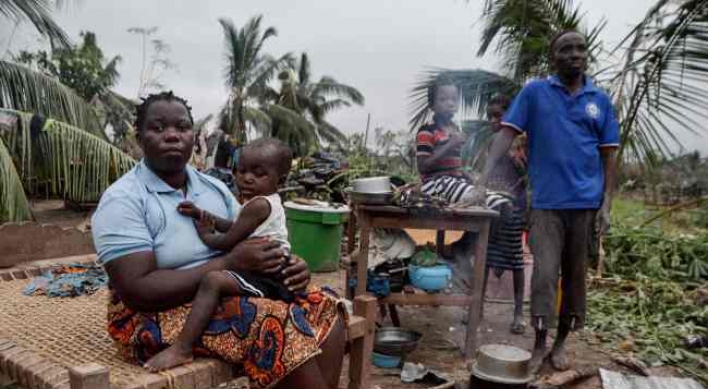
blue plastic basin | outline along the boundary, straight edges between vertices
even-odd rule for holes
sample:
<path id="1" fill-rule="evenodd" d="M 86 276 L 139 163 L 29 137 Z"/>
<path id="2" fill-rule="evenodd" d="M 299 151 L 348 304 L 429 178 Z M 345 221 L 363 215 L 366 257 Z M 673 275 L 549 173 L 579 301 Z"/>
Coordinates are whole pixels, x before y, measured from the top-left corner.
<path id="1" fill-rule="evenodd" d="M 373 352 L 372 355 L 372 361 L 375 366 L 382 368 L 395 368 L 399 366 L 401 362 L 401 357 L 382 354 L 381 353 Z"/>

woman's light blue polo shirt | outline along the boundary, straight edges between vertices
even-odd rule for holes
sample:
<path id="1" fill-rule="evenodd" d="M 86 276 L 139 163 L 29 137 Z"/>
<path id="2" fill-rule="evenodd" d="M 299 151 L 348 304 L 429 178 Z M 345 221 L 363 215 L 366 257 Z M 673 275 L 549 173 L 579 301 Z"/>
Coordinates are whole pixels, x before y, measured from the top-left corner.
<path id="1" fill-rule="evenodd" d="M 153 251 L 159 268 L 164 269 L 185 268 L 198 266 L 221 252 L 208 248 L 200 239 L 191 218 L 182 215 L 177 212 L 177 205 L 183 201 L 191 201 L 199 207 L 220 217 L 235 220 L 240 210 L 240 206 L 234 197 L 223 183 L 199 172 L 187 165 L 188 181 L 186 195 L 183 191 L 174 189 L 162 180 L 142 161 L 107 189 L 100 199 L 97 209 L 93 216 L 91 228 L 95 247 L 100 261 L 105 263 L 132 253 Z"/>

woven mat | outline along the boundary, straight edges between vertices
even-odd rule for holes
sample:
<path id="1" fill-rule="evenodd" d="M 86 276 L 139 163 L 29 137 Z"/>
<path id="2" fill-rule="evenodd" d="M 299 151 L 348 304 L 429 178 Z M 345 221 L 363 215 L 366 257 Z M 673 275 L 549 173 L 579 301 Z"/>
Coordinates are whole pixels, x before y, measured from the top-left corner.
<path id="1" fill-rule="evenodd" d="M 71 298 L 49 298 L 45 296 L 26 296 L 21 293 L 30 280 L 18 280 L 7 282 L 0 282 L 0 338 L 10 339 L 19 346 L 29 349 L 53 362 L 65 367 L 77 366 L 92 362 L 98 363 L 110 369 L 111 384 L 118 387 L 133 386 L 136 382 L 155 381 L 156 374 L 147 374 L 143 368 L 122 361 L 116 352 L 106 330 L 107 303 L 108 291 L 103 289 L 90 296 L 82 296 Z M 171 381 L 169 371 L 160 375 Z M 198 368 L 199 363 L 186 366 Z"/>

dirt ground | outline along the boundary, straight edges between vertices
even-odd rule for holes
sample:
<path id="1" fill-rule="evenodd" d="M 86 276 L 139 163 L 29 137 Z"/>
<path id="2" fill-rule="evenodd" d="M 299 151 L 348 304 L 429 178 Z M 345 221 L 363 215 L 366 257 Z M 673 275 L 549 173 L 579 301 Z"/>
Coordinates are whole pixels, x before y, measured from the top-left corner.
<path id="1" fill-rule="evenodd" d="M 65 208 L 63 200 L 33 200 L 31 203 L 31 207 L 37 222 L 41 224 L 54 224 L 63 227 L 75 227 L 79 228 L 88 221 L 91 211 L 76 211 Z"/>
<path id="2" fill-rule="evenodd" d="M 409 306 L 398 308 L 402 326 L 415 330 L 423 334 L 419 347 L 407 357 L 407 361 L 420 363 L 456 381 L 456 388 L 489 388 L 489 385 L 480 386 L 470 382 L 470 376 L 459 347 L 464 342 L 465 326 L 462 322 L 467 310 L 455 307 L 427 307 Z M 528 327 L 524 335 L 513 335 L 508 330 L 513 310 L 511 302 L 501 302 L 495 297 L 492 302 L 486 301 L 484 307 L 484 319 L 479 330 L 480 344 L 498 343 L 512 345 L 530 350 L 533 343 L 533 331 Z M 590 333 L 572 334 L 568 342 L 570 356 L 575 366 L 595 365 L 618 371 L 627 370 L 611 362 L 608 354 L 601 351 Z M 38 222 L 55 224 L 65 227 L 80 227 L 88 220 L 89 212 L 78 212 L 64 209 L 63 201 L 59 200 L 34 201 L 33 208 Z M 407 384 L 400 382 L 400 369 L 381 369 L 373 366 L 370 389 L 413 389 L 426 388 L 431 385 Z M 317 285 L 328 285 L 343 295 L 344 273 L 339 272 L 313 274 L 313 283 Z M 593 377 L 564 387 L 571 389 L 602 389 L 599 377 Z M 412 232 L 416 241 L 434 241 L 434 232 L 421 233 Z M 346 388 L 347 380 L 347 359 L 345 362 L 339 388 Z M 452 233 L 445 237 L 449 243 L 460 235 Z M 552 373 L 550 366 L 544 366 L 542 374 Z M 390 320 L 378 318 L 383 325 L 390 325 Z M 663 376 L 668 372 L 659 370 L 652 372 Z"/>
<path id="3" fill-rule="evenodd" d="M 457 382 L 456 388 L 482 388 L 489 389 L 488 385 L 481 386 L 470 383 L 470 375 L 464 361 L 460 346 L 464 343 L 465 325 L 461 322 L 467 311 L 456 307 L 431 307 L 406 306 L 398 308 L 402 326 L 420 332 L 423 336 L 417 350 L 407 356 L 407 361 L 424 364 L 428 368 L 442 373 Z M 533 344 L 534 336 L 532 329 L 528 327 L 524 335 L 514 335 L 509 332 L 509 326 L 513 311 L 513 304 L 504 302 L 486 302 L 484 308 L 484 319 L 479 331 L 480 344 L 496 343 L 512 345 L 530 350 Z M 569 354 L 575 366 L 598 366 L 617 371 L 627 370 L 611 362 L 609 355 L 598 348 L 589 333 L 572 334 L 568 341 Z M 373 366 L 371 388 L 412 389 L 421 389 L 431 385 L 409 384 L 400 382 L 400 369 L 381 369 Z M 340 272 L 318 274 L 313 275 L 313 282 L 318 285 L 328 285 L 339 292 L 343 292 L 344 273 Z M 570 389 L 602 389 L 599 377 L 592 377 L 564 387 Z M 340 384 L 340 388 L 346 388 L 346 366 Z M 548 374 L 554 372 L 550 366 L 544 366 L 541 373 Z M 382 325 L 390 325 L 390 319 L 386 318 Z"/>

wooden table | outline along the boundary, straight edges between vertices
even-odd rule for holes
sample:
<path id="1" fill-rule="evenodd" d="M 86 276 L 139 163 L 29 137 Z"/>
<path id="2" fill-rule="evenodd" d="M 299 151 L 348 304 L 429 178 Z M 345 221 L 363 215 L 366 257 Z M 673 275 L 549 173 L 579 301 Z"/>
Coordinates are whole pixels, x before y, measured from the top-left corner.
<path id="1" fill-rule="evenodd" d="M 469 260 L 473 262 L 472 294 L 430 294 L 420 293 L 414 294 L 394 293 L 380 300 L 381 303 L 397 305 L 418 305 L 467 306 L 469 317 L 467 328 L 464 354 L 467 359 L 474 358 L 477 347 L 477 332 L 483 308 L 483 283 L 486 264 L 486 255 L 490 221 L 498 216 L 497 212 L 486 208 L 440 209 L 422 212 L 420 210 L 389 206 L 358 205 L 354 207 L 357 225 L 361 230 L 358 255 L 354 259 L 356 263 L 356 286 L 353 297 L 366 294 L 366 281 L 369 252 L 370 235 L 373 228 L 402 228 L 469 231 L 479 233 L 473 256 Z M 351 278 L 347 270 L 347 281 Z"/>

